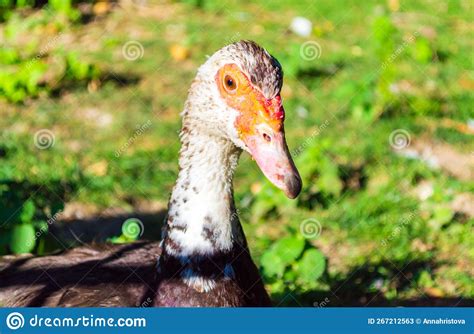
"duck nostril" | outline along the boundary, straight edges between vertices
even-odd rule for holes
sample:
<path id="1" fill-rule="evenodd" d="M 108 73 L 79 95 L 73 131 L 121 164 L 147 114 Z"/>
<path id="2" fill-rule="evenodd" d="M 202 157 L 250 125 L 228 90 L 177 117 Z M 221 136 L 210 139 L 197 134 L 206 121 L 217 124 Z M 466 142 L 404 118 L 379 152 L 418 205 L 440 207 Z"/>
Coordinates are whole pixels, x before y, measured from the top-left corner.
<path id="1" fill-rule="evenodd" d="M 263 135 L 262 135 L 265 141 L 270 142 L 271 142 L 271 136 L 267 135 L 269 134 L 263 133 Z"/>

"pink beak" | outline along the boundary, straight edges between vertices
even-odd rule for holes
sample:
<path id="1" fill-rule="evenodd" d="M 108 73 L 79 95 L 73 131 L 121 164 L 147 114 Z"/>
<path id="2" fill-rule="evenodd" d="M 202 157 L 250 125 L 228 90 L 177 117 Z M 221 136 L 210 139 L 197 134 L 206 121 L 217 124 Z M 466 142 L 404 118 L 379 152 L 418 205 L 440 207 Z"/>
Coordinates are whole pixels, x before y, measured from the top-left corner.
<path id="1" fill-rule="evenodd" d="M 251 154 L 266 177 L 277 187 L 281 189 L 285 192 L 286 196 L 292 199 L 296 198 L 300 193 L 302 186 L 301 178 L 297 169 L 289 152 L 285 137 L 283 128 L 277 132 L 273 131 L 270 127 L 257 127 L 256 133 L 245 138 L 246 145 L 249 149 Z"/>

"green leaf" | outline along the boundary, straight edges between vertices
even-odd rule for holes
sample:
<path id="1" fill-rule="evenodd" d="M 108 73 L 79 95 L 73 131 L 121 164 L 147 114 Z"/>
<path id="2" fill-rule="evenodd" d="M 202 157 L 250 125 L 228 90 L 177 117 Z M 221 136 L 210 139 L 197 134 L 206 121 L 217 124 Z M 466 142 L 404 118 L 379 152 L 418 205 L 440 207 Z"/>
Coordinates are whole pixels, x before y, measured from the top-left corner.
<path id="1" fill-rule="evenodd" d="M 273 247 L 275 254 L 279 257 L 281 261 L 285 266 L 290 264 L 300 256 L 304 248 L 305 242 L 304 238 L 300 238 L 293 236 L 288 236 L 276 242 Z"/>
<path id="2" fill-rule="evenodd" d="M 429 220 L 429 225 L 436 230 L 439 229 L 450 222 L 454 216 L 454 212 L 451 208 L 442 206 L 439 206 L 434 208 L 433 215 L 432 219 Z"/>
<path id="3" fill-rule="evenodd" d="M 261 265 L 263 269 L 263 272 L 266 277 L 281 277 L 283 274 L 285 269 L 285 265 L 282 261 L 280 257 L 272 250 L 269 250 L 262 255 L 261 260 Z"/>
<path id="4" fill-rule="evenodd" d="M 14 254 L 18 254 L 27 253 L 31 251 L 35 246 L 35 231 L 34 227 L 30 224 L 20 224 L 13 227 L 10 243 L 10 248 Z"/>
<path id="5" fill-rule="evenodd" d="M 432 287 L 434 286 L 434 282 L 429 272 L 425 270 L 424 270 L 419 274 L 418 281 L 418 286 L 423 287 Z"/>
<path id="6" fill-rule="evenodd" d="M 39 232 L 44 233 L 48 232 L 49 228 L 49 226 L 47 222 L 43 220 L 39 220 L 41 221 L 35 221 L 34 220 L 33 225 L 38 231 Z"/>
<path id="7" fill-rule="evenodd" d="M 326 267 L 326 263 L 324 255 L 320 251 L 316 249 L 311 249 L 304 252 L 302 259 L 298 263 L 296 267 L 296 271 L 298 272 L 300 280 L 307 284 L 314 283 L 324 272 Z"/>
<path id="8" fill-rule="evenodd" d="M 121 236 L 112 237 L 107 239 L 107 242 L 114 244 L 120 244 L 129 243 L 135 240 L 130 240 L 130 239 L 123 235 L 119 235 Z"/>
<path id="9" fill-rule="evenodd" d="M 35 206 L 32 200 L 29 200 L 24 203 L 19 219 L 20 217 L 20 222 L 24 224 L 30 223 L 33 218 L 35 211 Z"/>
<path id="10" fill-rule="evenodd" d="M 433 53 L 430 44 L 428 40 L 424 38 L 418 38 L 415 43 L 413 52 L 412 52 L 414 57 L 418 62 L 423 63 L 425 64 L 430 62 L 433 56 Z"/>
<path id="11" fill-rule="evenodd" d="M 320 171 L 321 173 L 316 183 L 321 192 L 335 196 L 339 196 L 342 190 L 342 182 L 339 177 L 338 173 L 338 169 L 337 165 L 332 162 L 331 160 L 326 158 L 321 161 Z"/>

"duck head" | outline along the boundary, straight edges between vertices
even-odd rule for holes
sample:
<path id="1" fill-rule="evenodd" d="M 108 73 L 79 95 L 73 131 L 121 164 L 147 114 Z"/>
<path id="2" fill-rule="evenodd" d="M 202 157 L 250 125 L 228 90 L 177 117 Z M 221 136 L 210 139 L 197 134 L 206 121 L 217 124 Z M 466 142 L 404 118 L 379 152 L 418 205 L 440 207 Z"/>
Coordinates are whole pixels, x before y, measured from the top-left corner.
<path id="1" fill-rule="evenodd" d="M 248 41 L 241 41 L 222 48 L 209 58 L 205 64 L 201 66 L 189 93 L 188 104 L 197 104 L 185 110 L 195 110 L 192 114 L 184 114 L 184 122 L 194 119 L 198 119 L 201 126 L 206 131 L 225 138 L 231 141 L 238 147 L 248 152 L 254 159 L 265 176 L 277 187 L 283 190 L 288 198 L 294 198 L 300 193 L 302 185 L 301 179 L 289 152 L 285 137 L 284 125 L 285 113 L 280 94 L 283 78 L 283 73 L 279 62 L 265 50 L 254 42 Z"/>

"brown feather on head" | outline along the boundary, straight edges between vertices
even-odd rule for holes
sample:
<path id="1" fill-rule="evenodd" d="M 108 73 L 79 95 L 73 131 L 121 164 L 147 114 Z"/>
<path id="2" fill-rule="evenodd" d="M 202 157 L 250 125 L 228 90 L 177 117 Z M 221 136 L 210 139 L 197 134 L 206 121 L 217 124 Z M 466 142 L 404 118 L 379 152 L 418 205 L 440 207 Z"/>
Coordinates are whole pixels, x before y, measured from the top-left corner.
<path id="1" fill-rule="evenodd" d="M 253 41 L 244 40 L 236 42 L 228 46 L 229 51 L 235 52 L 243 71 L 248 74 L 250 80 L 267 98 L 271 98 L 279 94 L 283 83 L 283 71 L 279 62 L 263 48 Z"/>

